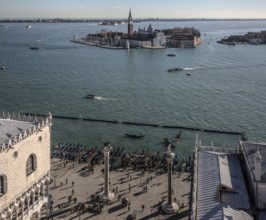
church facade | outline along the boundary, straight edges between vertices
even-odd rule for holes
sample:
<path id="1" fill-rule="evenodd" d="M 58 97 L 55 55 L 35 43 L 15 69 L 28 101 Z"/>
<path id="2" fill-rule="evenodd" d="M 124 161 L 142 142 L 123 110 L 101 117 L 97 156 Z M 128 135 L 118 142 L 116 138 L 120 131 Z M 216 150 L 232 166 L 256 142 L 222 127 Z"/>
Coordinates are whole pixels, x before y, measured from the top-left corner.
<path id="1" fill-rule="evenodd" d="M 72 42 L 82 43 L 95 46 L 110 48 L 114 49 L 133 48 L 149 48 L 153 49 L 169 47 L 175 47 L 194 48 L 201 43 L 201 38 L 200 33 L 197 29 L 193 28 L 177 28 L 162 30 L 154 30 L 150 23 L 147 29 L 138 28 L 138 30 L 134 30 L 134 24 L 132 14 L 130 8 L 129 15 L 127 21 L 127 33 L 115 32 L 110 31 L 103 29 L 95 34 L 89 34 L 84 38 L 79 41 L 77 39 Z"/>

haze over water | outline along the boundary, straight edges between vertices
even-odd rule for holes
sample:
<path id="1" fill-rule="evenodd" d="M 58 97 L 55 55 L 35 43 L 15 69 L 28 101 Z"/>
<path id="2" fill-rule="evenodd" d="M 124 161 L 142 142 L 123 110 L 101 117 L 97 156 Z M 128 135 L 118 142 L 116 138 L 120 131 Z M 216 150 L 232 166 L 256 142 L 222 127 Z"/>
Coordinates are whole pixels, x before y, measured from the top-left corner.
<path id="1" fill-rule="evenodd" d="M 217 40 L 232 34 L 243 34 L 248 32 L 265 30 L 266 21 L 191 21 L 189 22 L 153 22 L 152 27 L 160 29 L 178 27 L 195 27 L 201 31 L 203 42 L 197 49 L 173 49 L 155 50 L 141 49 L 121 50 L 110 50 L 76 44 L 69 42 L 75 33 L 80 37 L 84 37 L 89 33 L 95 33 L 102 28 L 126 32 L 126 25 L 118 26 L 99 26 L 95 23 L 67 24 L 33 24 L 31 29 L 24 28 L 27 24 L 16 23 L 2 24 L 9 27 L 0 29 L 0 66 L 6 66 L 5 70 L 0 72 L 0 103 L 1 109 L 8 111 L 35 113 L 72 116 L 84 118 L 91 118 L 194 127 L 206 129 L 237 131 L 245 131 L 251 141 L 266 141 L 266 112 L 266 77 L 265 70 L 266 66 L 265 45 L 241 45 L 231 46 L 216 44 Z M 114 145 L 124 146 L 128 149 L 138 149 L 144 146 L 149 149 L 162 149 L 161 142 L 165 136 L 172 140 L 179 130 L 89 122 L 53 119 L 52 141 L 56 142 L 60 140 L 71 142 L 75 141 L 87 144 L 101 146 L 104 141 L 110 141 Z M 235 147 L 239 138 L 235 136 L 202 133 L 201 136 L 207 145 L 214 141 L 213 145 Z M 181 143 L 176 143 L 176 150 L 180 155 L 184 155 L 194 147 L 195 132 L 183 131 Z M 122 134 L 127 131 L 136 133 L 140 131 L 146 134 L 145 138 L 140 140 L 130 140 Z M 168 73 L 167 69 L 181 66 L 185 71 Z M 97 95 L 98 99 L 93 101 L 83 97 L 88 93 Z M 148 28 L 149 23 L 136 23 L 134 27 Z M 41 47 L 39 51 L 29 50 L 29 45 Z M 175 53 L 176 57 L 168 57 L 167 53 Z"/>

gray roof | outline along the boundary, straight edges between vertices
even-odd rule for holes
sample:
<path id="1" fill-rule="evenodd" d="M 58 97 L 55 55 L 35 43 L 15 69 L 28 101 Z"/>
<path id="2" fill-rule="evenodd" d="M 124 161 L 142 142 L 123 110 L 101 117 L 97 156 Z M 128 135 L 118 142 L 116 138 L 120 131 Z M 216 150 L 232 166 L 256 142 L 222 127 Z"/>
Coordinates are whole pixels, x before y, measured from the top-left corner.
<path id="1" fill-rule="evenodd" d="M 222 191 L 221 196 L 221 201 L 224 203 L 231 205 L 235 208 L 242 209 L 250 209 L 248 192 L 246 187 L 244 178 L 240 164 L 238 158 L 236 154 L 226 154 L 222 155 L 222 154 L 217 158 L 219 159 L 220 173 L 221 181 L 221 185 L 229 189 L 227 190 L 229 191 Z"/>
<path id="2" fill-rule="evenodd" d="M 218 164 L 217 155 L 212 153 L 204 152 L 200 152 L 199 155 L 198 179 L 198 184 L 197 207 L 197 219 L 221 219 L 222 213 L 222 206 L 219 200 L 219 193 L 217 188 L 220 183 L 220 178 L 218 170 Z"/>
<path id="3" fill-rule="evenodd" d="M 199 153 L 198 176 L 197 210 L 197 219 L 230 219 L 243 220 L 241 219 L 250 220 L 254 218 L 244 210 L 250 208 L 249 199 L 240 164 L 238 159 L 237 154 L 229 154 L 213 152 L 201 151 Z"/>
<path id="4" fill-rule="evenodd" d="M 265 220 L 266 218 L 266 211 L 262 211 L 258 212 L 258 220 Z"/>
<path id="5" fill-rule="evenodd" d="M 242 145 L 246 155 L 246 157 L 250 166 L 253 177 L 254 177 L 255 164 L 254 163 L 254 154 L 256 153 L 257 149 L 261 155 L 262 159 L 261 174 L 261 180 L 262 182 L 266 182 L 266 144 L 264 143 L 258 143 L 246 142 L 242 142 Z"/>
<path id="6" fill-rule="evenodd" d="M 33 122 L 23 121 L 8 119 L 1 119 L 0 117 L 0 146 L 4 143 L 8 143 L 9 139 L 12 139 L 25 131 L 33 127 L 34 125 L 34 123 Z"/>

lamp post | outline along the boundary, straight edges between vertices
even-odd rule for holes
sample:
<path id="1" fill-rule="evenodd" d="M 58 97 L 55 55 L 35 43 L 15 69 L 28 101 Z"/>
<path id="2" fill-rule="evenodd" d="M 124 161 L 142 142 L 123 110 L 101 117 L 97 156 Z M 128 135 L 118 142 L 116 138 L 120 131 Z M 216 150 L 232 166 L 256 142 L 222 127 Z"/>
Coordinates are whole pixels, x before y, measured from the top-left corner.
<path id="1" fill-rule="evenodd" d="M 113 200 L 115 198 L 115 194 L 109 190 L 109 155 L 111 148 L 111 146 L 109 145 L 107 146 L 105 146 L 103 150 L 104 156 L 104 166 L 105 164 L 104 173 L 104 191 L 99 194 L 99 198 L 101 202 L 107 202 Z"/>
<path id="2" fill-rule="evenodd" d="M 161 205 L 162 210 L 166 213 L 168 214 L 172 214 L 178 212 L 179 208 L 179 206 L 174 202 L 172 202 L 172 181 L 171 177 L 172 173 L 172 165 L 175 154 L 172 152 L 171 151 L 171 144 L 169 144 L 167 149 L 165 153 L 165 157 L 167 162 L 168 168 L 168 197 L 167 201 L 163 202 Z"/>

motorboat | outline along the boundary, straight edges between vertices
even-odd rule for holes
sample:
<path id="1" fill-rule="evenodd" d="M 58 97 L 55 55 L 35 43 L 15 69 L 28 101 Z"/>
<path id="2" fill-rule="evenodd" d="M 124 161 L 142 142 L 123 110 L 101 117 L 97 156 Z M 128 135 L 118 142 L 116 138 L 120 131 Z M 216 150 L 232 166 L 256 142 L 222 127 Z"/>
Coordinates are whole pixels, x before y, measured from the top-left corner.
<path id="1" fill-rule="evenodd" d="M 95 99 L 96 96 L 91 94 L 87 94 L 86 97 L 88 99 Z"/>
<path id="2" fill-rule="evenodd" d="M 167 54 L 167 56 L 172 56 L 172 57 L 177 55 L 175 54 L 170 53 L 172 54 Z"/>
<path id="3" fill-rule="evenodd" d="M 31 25 L 27 25 L 26 28 L 31 28 Z"/>
<path id="4" fill-rule="evenodd" d="M 169 72 L 182 71 L 183 69 L 184 68 L 176 67 L 178 68 L 174 68 L 168 69 L 168 73 Z"/>
<path id="5" fill-rule="evenodd" d="M 35 46 L 30 46 L 30 49 L 33 50 L 39 50 L 39 47 Z"/>
<path id="6" fill-rule="evenodd" d="M 3 66 L 2 65 L 1 70 L 4 70 L 5 68 L 5 66 Z"/>
<path id="7" fill-rule="evenodd" d="M 133 138 L 141 138 L 145 136 L 145 135 L 141 133 L 137 134 L 134 134 L 124 133 L 125 136 Z"/>

